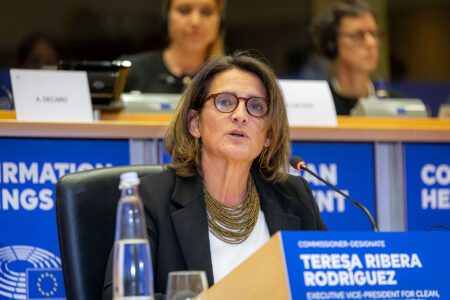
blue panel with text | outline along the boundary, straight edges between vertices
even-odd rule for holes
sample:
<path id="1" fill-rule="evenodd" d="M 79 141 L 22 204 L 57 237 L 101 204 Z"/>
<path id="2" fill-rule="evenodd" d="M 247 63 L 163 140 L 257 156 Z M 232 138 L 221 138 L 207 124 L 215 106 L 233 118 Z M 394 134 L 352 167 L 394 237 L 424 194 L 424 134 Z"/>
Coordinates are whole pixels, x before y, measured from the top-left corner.
<path id="1" fill-rule="evenodd" d="M 415 230 L 450 229 L 450 145 L 446 144 L 407 144 L 404 146 L 405 160 L 405 178 L 407 217 L 407 230 Z"/>
<path id="2" fill-rule="evenodd" d="M 373 145 L 369 143 L 304 143 L 296 142 L 292 144 L 292 155 L 296 155 L 302 157 L 310 169 L 368 208 L 375 219 L 375 183 L 374 162 Z M 301 172 L 301 175 L 309 182 L 323 218 L 329 229 L 330 230 L 371 230 L 371 226 L 369 220 L 363 212 L 342 196 L 328 187 L 306 172 Z"/>
<path id="3" fill-rule="evenodd" d="M 450 299 L 449 271 L 450 263 L 448 256 L 450 252 L 450 232 L 399 232 L 383 233 L 361 232 L 297 232 L 282 232 L 282 241 L 287 272 L 291 294 L 291 299 L 420 299 Z"/>
<path id="4" fill-rule="evenodd" d="M 109 166 L 128 165 L 130 161 L 129 144 L 127 140 L 95 140 L 73 139 L 34 139 L 0 138 L 0 145 L 0 300 L 7 299 L 64 299 L 64 287 L 61 280 L 61 263 L 58 244 L 55 209 L 55 184 L 62 175 L 73 172 Z"/>

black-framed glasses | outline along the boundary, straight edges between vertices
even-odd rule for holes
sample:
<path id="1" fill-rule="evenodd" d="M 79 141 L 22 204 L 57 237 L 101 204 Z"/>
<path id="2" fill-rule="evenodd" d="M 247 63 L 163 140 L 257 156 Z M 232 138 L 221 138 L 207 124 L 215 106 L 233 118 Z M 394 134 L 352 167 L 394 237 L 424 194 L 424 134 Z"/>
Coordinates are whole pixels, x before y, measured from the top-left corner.
<path id="1" fill-rule="evenodd" d="M 381 33 L 379 31 L 373 30 L 358 30 L 360 31 L 350 32 L 339 32 L 339 35 L 344 36 L 350 38 L 355 42 L 359 43 L 363 43 L 366 39 L 366 34 L 370 35 L 374 40 L 379 41 L 381 37 Z"/>
<path id="2" fill-rule="evenodd" d="M 248 113 L 252 116 L 257 117 L 261 117 L 265 116 L 268 112 L 268 103 L 266 99 L 261 97 L 252 97 L 248 98 L 242 97 L 237 97 L 236 95 L 228 93 L 218 93 L 209 95 L 206 99 L 207 101 L 213 98 L 215 106 L 217 110 L 223 113 L 229 113 L 234 111 L 238 106 L 241 99 L 245 101 L 245 106 Z"/>

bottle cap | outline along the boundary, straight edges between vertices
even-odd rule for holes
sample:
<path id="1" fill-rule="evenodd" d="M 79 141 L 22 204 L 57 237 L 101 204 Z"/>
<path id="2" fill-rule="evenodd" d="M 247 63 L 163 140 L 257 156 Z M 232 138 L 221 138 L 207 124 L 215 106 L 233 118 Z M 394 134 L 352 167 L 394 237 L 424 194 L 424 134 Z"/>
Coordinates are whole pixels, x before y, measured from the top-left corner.
<path id="1" fill-rule="evenodd" d="M 122 188 L 123 186 L 138 185 L 140 182 L 137 172 L 127 172 L 120 175 L 120 183 L 119 188 Z"/>

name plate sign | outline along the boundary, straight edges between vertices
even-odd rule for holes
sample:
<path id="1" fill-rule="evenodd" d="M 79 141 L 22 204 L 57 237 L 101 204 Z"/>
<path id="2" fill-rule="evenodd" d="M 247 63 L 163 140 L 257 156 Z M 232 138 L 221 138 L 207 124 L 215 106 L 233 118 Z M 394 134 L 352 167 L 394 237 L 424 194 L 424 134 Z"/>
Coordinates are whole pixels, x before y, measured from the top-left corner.
<path id="1" fill-rule="evenodd" d="M 68 122 L 93 122 L 93 117 L 92 106 L 86 72 L 82 71 L 29 70 L 11 69 L 11 80 L 17 119 L 21 121 L 45 121 Z"/>
<path id="2" fill-rule="evenodd" d="M 336 112 L 331 92 L 327 82 L 326 81 L 304 80 L 278 80 L 279 84 L 284 94 L 289 124 L 292 126 L 310 126 L 333 127 L 337 127 L 337 121 Z"/>
<path id="3" fill-rule="evenodd" d="M 290 290 L 292 299 L 450 299 L 449 271 L 450 267 L 450 232 L 406 232 L 402 233 L 342 232 L 292 232 L 281 233 Z"/>

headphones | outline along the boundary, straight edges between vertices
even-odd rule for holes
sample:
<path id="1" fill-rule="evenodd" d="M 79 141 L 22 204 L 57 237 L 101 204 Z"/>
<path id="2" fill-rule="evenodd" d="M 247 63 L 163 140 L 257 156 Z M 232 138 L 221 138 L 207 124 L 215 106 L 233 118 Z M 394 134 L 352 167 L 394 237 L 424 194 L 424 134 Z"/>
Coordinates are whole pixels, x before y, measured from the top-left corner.
<path id="1" fill-rule="evenodd" d="M 333 11 L 328 11 L 321 19 L 316 25 L 314 29 L 315 33 L 318 34 L 317 40 L 319 51 L 328 58 L 331 59 L 335 59 L 338 53 L 337 40 L 337 32 L 342 16 Z"/>
<path id="2" fill-rule="evenodd" d="M 162 7 L 162 25 L 163 31 L 167 37 L 168 34 L 168 18 L 169 2 L 174 0 L 163 0 Z M 214 0 L 214 1 L 218 2 L 222 2 L 218 4 L 221 4 L 219 31 L 219 33 L 224 31 L 224 26 L 226 11 L 226 7 L 227 5 L 226 0 Z"/>
<path id="3" fill-rule="evenodd" d="M 371 13 L 373 16 L 373 11 L 368 3 L 363 0 L 348 0 L 337 3 L 333 6 L 316 20 L 312 27 L 312 32 L 314 36 L 317 48 L 321 53 L 330 59 L 334 59 L 338 54 L 337 38 L 340 25 L 342 18 L 349 16 L 358 16 L 364 13 Z"/>

